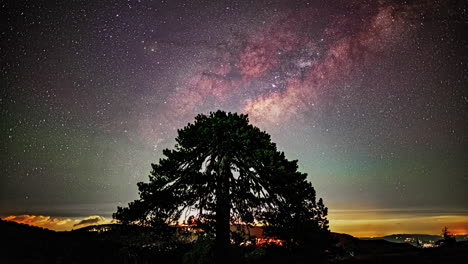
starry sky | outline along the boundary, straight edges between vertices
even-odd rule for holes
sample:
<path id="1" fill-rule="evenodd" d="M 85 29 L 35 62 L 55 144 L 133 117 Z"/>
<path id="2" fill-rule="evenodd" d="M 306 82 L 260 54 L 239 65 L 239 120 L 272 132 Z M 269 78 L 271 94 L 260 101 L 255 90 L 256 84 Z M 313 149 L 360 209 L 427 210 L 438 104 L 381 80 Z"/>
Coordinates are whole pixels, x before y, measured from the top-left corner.
<path id="1" fill-rule="evenodd" d="M 306 173 L 330 210 L 330 225 L 332 230 L 364 236 L 400 232 L 438 233 L 445 224 L 457 232 L 468 233 L 468 39 L 468 5 L 463 1 L 383 1 L 334 0 L 168 1 L 131 0 L 111 1 L 1 1 L 0 6 L 1 124 L 0 217 L 31 223 L 41 220 L 45 226 L 57 229 L 89 223 L 107 222 L 118 205 L 122 206 L 138 197 L 136 183 L 147 180 L 151 163 L 158 162 L 163 149 L 174 146 L 177 130 L 193 120 L 196 115 L 219 109 L 248 114 L 252 123 L 268 133 L 289 159 L 298 159 L 301 171 Z"/>

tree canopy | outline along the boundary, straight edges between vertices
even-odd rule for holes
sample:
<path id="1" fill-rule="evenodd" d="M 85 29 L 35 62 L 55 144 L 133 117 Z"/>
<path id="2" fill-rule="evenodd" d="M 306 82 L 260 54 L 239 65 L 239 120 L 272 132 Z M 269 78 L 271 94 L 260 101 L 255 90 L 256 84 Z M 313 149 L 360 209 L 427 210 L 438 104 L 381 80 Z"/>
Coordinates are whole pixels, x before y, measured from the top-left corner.
<path id="1" fill-rule="evenodd" d="M 215 233 L 217 249 L 221 251 L 230 244 L 230 225 L 235 222 L 245 224 L 262 224 L 266 234 L 285 240 L 288 245 L 300 244 L 304 236 L 304 231 L 324 232 L 328 231 L 327 210 L 321 199 L 317 202 L 314 188 L 306 179 L 307 175 L 298 171 L 297 160 L 290 161 L 286 159 L 284 153 L 279 151 L 267 133 L 250 124 L 247 115 L 218 111 L 205 115 L 201 114 L 196 117 L 194 122 L 179 130 L 174 149 L 165 149 L 163 153 L 165 157 L 160 159 L 158 164 L 152 164 L 152 170 L 149 176 L 149 183 L 138 183 L 140 199 L 133 201 L 126 208 L 119 207 L 113 217 L 122 222 L 144 225 L 151 225 L 163 228 L 176 223 L 188 212 L 195 214 L 199 223 L 206 230 L 212 229 Z"/>

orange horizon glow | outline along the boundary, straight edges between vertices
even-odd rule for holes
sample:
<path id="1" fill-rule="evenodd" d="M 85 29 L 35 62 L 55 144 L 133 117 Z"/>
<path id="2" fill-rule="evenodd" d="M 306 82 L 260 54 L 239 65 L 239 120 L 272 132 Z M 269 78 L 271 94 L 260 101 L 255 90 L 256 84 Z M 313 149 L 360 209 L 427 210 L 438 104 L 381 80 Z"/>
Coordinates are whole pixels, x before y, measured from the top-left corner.
<path id="1" fill-rule="evenodd" d="M 331 211 L 328 218 L 330 222 L 330 231 L 337 233 L 342 233 L 351 235 L 355 237 L 380 237 L 395 234 L 421 234 L 440 235 L 442 228 L 446 226 L 452 235 L 468 235 L 468 215 L 448 215 L 426 216 L 403 216 L 399 214 L 351 211 Z M 92 225 L 98 225 L 115 223 L 115 220 L 99 216 L 92 216 L 77 218 L 55 217 L 36 215 L 12 215 L 1 218 L 4 220 L 12 221 L 17 223 L 40 227 L 56 231 L 68 231 Z"/>
<path id="2" fill-rule="evenodd" d="M 77 218 L 55 217 L 39 215 L 12 215 L 1 218 L 3 220 L 15 222 L 21 224 L 25 224 L 38 227 L 44 228 L 55 231 L 69 231 L 92 225 L 98 225 L 115 223 L 115 220 L 99 216 L 92 216 Z"/>
<path id="3" fill-rule="evenodd" d="M 395 234 L 421 234 L 440 235 L 442 228 L 446 226 L 452 235 L 468 235 L 468 215 L 460 213 L 451 215 L 424 215 L 420 213 L 411 211 L 398 213 L 384 210 L 332 210 L 329 214 L 330 228 L 333 232 L 349 234 L 358 237 L 380 237 Z"/>

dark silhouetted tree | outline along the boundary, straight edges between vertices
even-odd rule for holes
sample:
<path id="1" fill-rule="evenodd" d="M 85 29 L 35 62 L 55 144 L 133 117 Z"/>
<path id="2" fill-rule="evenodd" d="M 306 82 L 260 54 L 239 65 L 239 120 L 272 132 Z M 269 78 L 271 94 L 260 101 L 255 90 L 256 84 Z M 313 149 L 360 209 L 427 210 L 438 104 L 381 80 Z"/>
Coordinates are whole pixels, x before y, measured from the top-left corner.
<path id="1" fill-rule="evenodd" d="M 442 230 L 442 234 L 443 239 L 436 242 L 436 245 L 440 245 L 444 246 L 449 247 L 456 245 L 456 240 L 455 236 L 452 236 L 448 228 L 445 226 Z"/>
<path id="2" fill-rule="evenodd" d="M 193 123 L 178 131 L 174 150 L 164 149 L 165 158 L 160 159 L 159 164 L 153 164 L 149 183 L 138 183 L 140 199 L 130 203 L 126 208 L 119 207 L 114 217 L 122 222 L 154 226 L 164 228 L 179 221 L 184 212 L 197 212 L 196 218 L 207 229 L 212 228 L 215 234 L 215 254 L 224 257 L 230 244 L 230 226 L 234 221 L 246 224 L 262 223 L 266 226 L 267 234 L 286 240 L 290 245 L 301 243 L 305 235 L 304 231 L 310 232 L 328 232 L 327 209 L 320 198 L 318 204 L 315 199 L 315 190 L 306 179 L 306 174 L 298 172 L 297 161 L 288 161 L 283 153 L 278 151 L 268 134 L 249 124 L 247 116 L 218 111 L 209 115 L 198 115 Z"/>

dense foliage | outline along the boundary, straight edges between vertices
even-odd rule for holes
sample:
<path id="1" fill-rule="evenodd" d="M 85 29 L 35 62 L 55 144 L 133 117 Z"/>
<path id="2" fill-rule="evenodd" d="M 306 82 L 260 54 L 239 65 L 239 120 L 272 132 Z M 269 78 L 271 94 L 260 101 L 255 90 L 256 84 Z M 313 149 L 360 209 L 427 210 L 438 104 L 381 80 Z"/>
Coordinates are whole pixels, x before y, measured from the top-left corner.
<path id="1" fill-rule="evenodd" d="M 188 213 L 196 215 L 197 224 L 207 231 L 213 231 L 215 235 L 217 251 L 223 251 L 230 245 L 230 228 L 233 223 L 240 223 L 244 225 L 261 224 L 265 226 L 265 234 L 282 239 L 291 247 L 299 246 L 312 234 L 323 234 L 328 232 L 327 210 L 321 199 L 316 203 L 315 191 L 310 182 L 306 180 L 307 175 L 298 171 L 297 161 L 288 161 L 282 152 L 278 151 L 268 134 L 249 124 L 248 116 L 219 111 L 206 115 L 198 115 L 193 123 L 178 131 L 177 142 L 173 150 L 165 149 L 163 153 L 165 157 L 159 160 L 159 164 L 153 164 L 149 183 L 138 183 L 140 198 L 131 203 L 125 208 L 119 207 L 114 217 L 124 223 L 154 226 L 165 231 L 171 224 L 175 224 Z"/>

